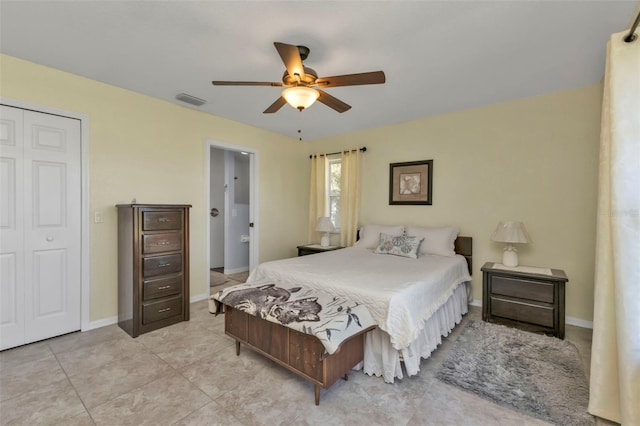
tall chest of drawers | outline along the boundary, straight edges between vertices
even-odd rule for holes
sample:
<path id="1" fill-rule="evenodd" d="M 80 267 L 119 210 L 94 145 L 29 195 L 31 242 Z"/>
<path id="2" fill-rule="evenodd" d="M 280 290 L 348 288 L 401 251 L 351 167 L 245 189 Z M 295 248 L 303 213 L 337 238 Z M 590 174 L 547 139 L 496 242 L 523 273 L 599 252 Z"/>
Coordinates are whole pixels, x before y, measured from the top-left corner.
<path id="1" fill-rule="evenodd" d="M 189 320 L 189 211 L 190 205 L 138 204 L 117 205 L 118 211 L 118 325 L 133 337 L 179 322 Z"/>

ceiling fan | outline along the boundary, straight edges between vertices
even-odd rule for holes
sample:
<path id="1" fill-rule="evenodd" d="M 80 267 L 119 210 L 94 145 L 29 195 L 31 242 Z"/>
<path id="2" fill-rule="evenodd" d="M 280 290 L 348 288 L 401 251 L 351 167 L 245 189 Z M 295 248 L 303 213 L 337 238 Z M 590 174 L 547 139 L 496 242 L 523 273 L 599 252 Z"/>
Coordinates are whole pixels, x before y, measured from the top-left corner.
<path id="1" fill-rule="evenodd" d="M 321 89 L 334 87 L 385 83 L 386 78 L 383 71 L 379 71 L 318 78 L 316 71 L 303 65 L 302 61 L 308 57 L 310 51 L 308 47 L 275 42 L 274 44 L 286 68 L 281 82 L 227 81 L 212 81 L 212 85 L 223 86 L 263 86 L 286 87 L 279 98 L 262 113 L 276 113 L 286 102 L 301 111 L 311 105 L 317 100 L 340 113 L 348 110 L 352 107 Z"/>

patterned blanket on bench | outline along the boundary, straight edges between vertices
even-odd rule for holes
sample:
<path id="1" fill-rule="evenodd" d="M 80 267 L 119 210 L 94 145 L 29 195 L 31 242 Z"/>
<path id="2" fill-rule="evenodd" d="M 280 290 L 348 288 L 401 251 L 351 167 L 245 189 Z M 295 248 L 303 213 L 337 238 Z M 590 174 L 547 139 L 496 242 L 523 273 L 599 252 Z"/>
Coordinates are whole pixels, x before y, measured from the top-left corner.
<path id="1" fill-rule="evenodd" d="M 236 285 L 222 290 L 211 296 L 214 300 L 263 319 L 308 334 L 316 336 L 324 346 L 328 354 L 333 354 L 339 347 L 341 343 L 350 337 L 376 325 L 366 307 L 356 302 L 299 286 L 288 288 L 281 287 L 281 284 L 269 281 L 255 282 Z"/>

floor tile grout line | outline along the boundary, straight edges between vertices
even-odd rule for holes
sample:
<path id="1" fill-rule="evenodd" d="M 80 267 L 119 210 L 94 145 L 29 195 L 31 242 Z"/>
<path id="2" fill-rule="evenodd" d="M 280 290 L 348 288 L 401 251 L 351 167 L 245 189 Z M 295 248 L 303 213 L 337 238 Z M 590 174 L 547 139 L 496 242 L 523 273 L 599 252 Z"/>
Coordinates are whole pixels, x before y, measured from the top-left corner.
<path id="1" fill-rule="evenodd" d="M 144 387 L 150 384 L 159 380 L 164 379 L 172 375 L 177 375 L 183 376 L 176 371 L 176 370 L 171 367 L 173 371 L 170 371 L 163 375 L 157 377 L 147 382 L 128 391 L 118 395 L 105 401 L 94 407 L 90 410 L 95 410 L 102 406 L 111 402 L 123 396 L 140 390 Z M 88 410 L 90 414 L 92 413 Z"/>
<path id="2" fill-rule="evenodd" d="M 26 393 L 34 391 L 36 388 L 32 389 L 29 389 L 22 391 L 18 394 L 5 399 L 0 399 L 0 403 L 6 403 L 6 402 L 23 395 Z M 54 352 L 49 348 L 48 344 L 45 345 L 60 367 L 62 371 L 66 377 L 66 372 L 62 368 Z M 19 364 L 19 366 L 23 366 L 25 364 L 42 361 L 46 359 L 45 357 L 29 361 Z M 0 375 L 0 386 L 2 381 L 2 375 Z M 28 345 L 23 345 L 17 348 L 24 347 L 31 344 L 26 344 Z M 11 348 L 10 350 L 17 349 L 15 348 Z M 36 343 L 41 343 L 39 342 L 33 342 Z M 14 368 L 16 367 L 18 366 L 14 366 Z"/>
<path id="3" fill-rule="evenodd" d="M 174 425 L 180 422 L 196 412 L 209 404 L 214 403 L 214 402 L 206 393 L 201 390 L 201 392 L 205 394 L 210 400 L 199 407 L 195 409 L 188 413 L 184 416 L 172 423 L 172 425 Z"/>
<path id="4" fill-rule="evenodd" d="M 148 354 L 153 356 L 166 365 L 171 369 L 167 373 L 159 376 L 147 381 L 145 381 L 141 384 L 131 389 L 126 392 L 120 393 L 102 402 L 91 409 L 87 407 L 85 402 L 79 394 L 71 378 L 80 375 L 78 374 L 69 376 L 69 374 L 63 367 L 58 359 L 56 354 L 54 352 L 54 355 L 71 386 L 73 387 L 76 394 L 94 423 L 95 425 L 91 411 L 122 396 L 132 392 L 134 392 L 157 380 L 167 377 L 172 374 L 181 374 L 170 364 L 153 352 L 149 351 Z M 103 368 L 125 359 L 139 355 L 139 353 L 134 354 L 130 354 L 126 356 L 115 359 L 105 364 L 93 368 L 91 369 Z"/>
<path id="5" fill-rule="evenodd" d="M 80 396 L 77 389 L 71 380 L 67 372 L 62 365 L 57 355 L 48 344 L 49 349 L 51 350 L 59 366 L 66 378 L 68 383 L 73 389 L 76 396 L 82 405 L 86 413 L 89 417 L 95 426 L 96 423 L 88 408 L 83 400 Z"/>
<path id="6" fill-rule="evenodd" d="M 106 342 L 110 342 L 121 338 L 113 336 L 112 337 L 102 340 L 102 338 L 99 342 L 82 345 L 78 347 L 72 347 L 69 349 L 62 350 L 56 352 L 50 345 L 57 339 L 77 333 L 81 333 L 77 336 L 82 336 L 83 331 L 78 331 L 70 333 L 61 336 L 57 336 L 50 338 L 51 342 L 46 342 L 52 353 L 56 355 L 71 352 L 77 350 L 83 349 L 100 344 L 104 344 Z"/>
<path id="7" fill-rule="evenodd" d="M 234 419 L 244 426 L 245 424 L 232 413 L 230 413 L 228 409 L 222 405 L 215 400 L 229 393 L 229 391 L 222 392 L 217 398 L 215 398 L 209 394 L 197 384 L 191 381 L 190 379 L 179 372 L 180 376 L 187 380 L 190 384 L 198 389 L 206 396 L 211 400 L 202 406 L 194 410 L 185 416 L 181 419 L 173 423 L 176 424 L 180 422 L 180 421 L 206 406 L 207 405 L 213 403 L 218 407 L 225 411 L 226 413 L 231 415 Z"/>

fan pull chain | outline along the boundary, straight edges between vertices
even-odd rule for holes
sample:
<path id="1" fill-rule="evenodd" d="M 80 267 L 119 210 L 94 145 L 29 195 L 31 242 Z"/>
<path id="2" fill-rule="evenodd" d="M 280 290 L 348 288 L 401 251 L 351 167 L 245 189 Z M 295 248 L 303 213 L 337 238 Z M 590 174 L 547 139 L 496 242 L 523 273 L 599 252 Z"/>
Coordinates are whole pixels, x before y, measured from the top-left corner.
<path id="1" fill-rule="evenodd" d="M 298 132 L 299 141 L 301 141 L 303 140 L 302 135 L 302 124 L 303 120 L 302 113 L 303 110 L 301 109 L 299 110 L 298 121 L 298 127 L 299 127 L 297 132 Z"/>

